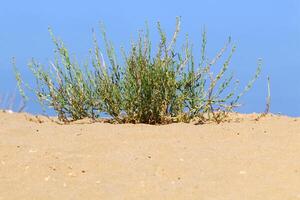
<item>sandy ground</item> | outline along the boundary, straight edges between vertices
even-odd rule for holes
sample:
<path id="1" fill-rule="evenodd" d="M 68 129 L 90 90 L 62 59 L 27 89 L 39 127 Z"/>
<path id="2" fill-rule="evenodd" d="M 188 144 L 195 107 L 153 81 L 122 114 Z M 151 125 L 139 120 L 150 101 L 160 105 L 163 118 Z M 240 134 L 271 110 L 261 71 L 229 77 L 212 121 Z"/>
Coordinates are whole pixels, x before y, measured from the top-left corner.
<path id="1" fill-rule="evenodd" d="M 115 125 L 103 123 L 84 124 L 84 121 L 66 125 L 60 125 L 43 118 L 38 118 L 25 114 L 14 114 L 0 113 L 0 199 L 44 200 L 51 199 L 108 199 L 125 200 L 145 199 L 158 200 L 162 199 L 171 200 L 181 199 L 192 200 L 226 200 L 253 199 L 259 200 L 276 199 L 300 199 L 300 119 L 277 116 L 268 116 L 258 121 L 254 121 L 255 115 L 238 115 L 241 119 L 230 123 L 198 125 L 188 124 L 175 124 L 159 126 L 143 125 Z"/>

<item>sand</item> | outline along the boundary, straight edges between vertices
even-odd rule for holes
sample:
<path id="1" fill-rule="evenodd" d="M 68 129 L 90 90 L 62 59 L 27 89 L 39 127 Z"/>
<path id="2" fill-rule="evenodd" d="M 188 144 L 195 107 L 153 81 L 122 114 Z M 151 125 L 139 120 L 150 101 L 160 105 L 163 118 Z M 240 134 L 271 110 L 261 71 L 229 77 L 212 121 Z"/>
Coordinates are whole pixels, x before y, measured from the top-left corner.
<path id="1" fill-rule="evenodd" d="M 104 123 L 94 123 L 90 124 L 87 120 L 73 123 L 69 125 L 60 125 L 42 117 L 36 117 L 25 114 L 10 114 L 0 112 L 0 200 L 13 199 L 47 200 L 52 199 L 99 199 L 126 200 L 145 199 L 158 200 L 162 199 L 171 200 L 183 199 L 190 200 L 226 200 L 253 199 L 259 200 L 274 199 L 300 199 L 300 119 L 270 115 L 255 121 L 256 115 L 237 115 L 238 119 L 229 123 L 197 125 L 183 123 L 159 126 L 137 124 L 116 125 Z"/>

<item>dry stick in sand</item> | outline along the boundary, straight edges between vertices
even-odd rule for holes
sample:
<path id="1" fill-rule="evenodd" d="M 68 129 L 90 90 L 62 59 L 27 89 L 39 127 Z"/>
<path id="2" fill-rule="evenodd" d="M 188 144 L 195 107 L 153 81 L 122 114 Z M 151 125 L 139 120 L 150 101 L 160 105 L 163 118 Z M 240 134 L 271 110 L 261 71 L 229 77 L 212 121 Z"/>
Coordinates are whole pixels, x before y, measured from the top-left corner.
<path id="1" fill-rule="evenodd" d="M 260 114 L 255 120 L 257 121 L 261 118 L 266 116 L 270 111 L 271 98 L 270 85 L 270 78 L 268 75 L 267 80 L 267 89 L 268 91 L 266 101 L 266 107 L 264 113 Z"/>
<path id="2" fill-rule="evenodd" d="M 266 105 L 265 114 L 268 114 L 270 111 L 270 103 L 271 99 L 270 84 L 270 78 L 268 75 L 267 79 L 268 83 L 267 88 L 268 86 L 268 94 L 266 102 Z"/>

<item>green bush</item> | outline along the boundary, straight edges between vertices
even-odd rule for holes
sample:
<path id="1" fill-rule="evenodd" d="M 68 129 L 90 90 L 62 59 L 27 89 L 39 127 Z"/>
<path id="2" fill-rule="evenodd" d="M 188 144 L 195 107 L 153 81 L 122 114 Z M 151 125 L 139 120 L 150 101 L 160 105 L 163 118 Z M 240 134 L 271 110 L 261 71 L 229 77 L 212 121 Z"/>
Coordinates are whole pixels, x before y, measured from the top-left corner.
<path id="1" fill-rule="evenodd" d="M 122 50 L 123 60 L 122 64 L 118 64 L 116 53 L 112 44 L 107 38 L 104 28 L 101 29 L 106 51 L 108 62 L 106 62 L 99 48 L 97 39 L 94 33 L 94 48 L 92 52 L 91 68 L 88 63 L 81 67 L 76 60 L 71 58 L 65 45 L 50 32 L 56 48 L 56 59 L 47 69 L 33 59 L 29 66 L 36 79 L 36 87 L 32 88 L 41 104 L 46 107 L 51 107 L 56 111 L 60 120 L 65 121 L 82 119 L 86 117 L 96 119 L 103 113 L 110 115 L 113 121 L 120 123 L 139 123 L 160 124 L 174 122 L 188 122 L 192 120 L 197 120 L 201 123 L 211 120 L 219 122 L 226 119 L 227 114 L 233 111 L 239 104 L 240 97 L 250 89 L 260 73 L 260 62 L 254 77 L 249 82 L 241 93 L 237 93 L 235 89 L 237 85 L 233 80 L 233 75 L 227 75 L 228 68 L 236 46 L 231 45 L 230 38 L 213 60 L 206 59 L 206 31 L 202 35 L 202 43 L 200 63 L 196 65 L 191 46 L 187 38 L 180 52 L 176 50 L 176 43 L 180 28 L 180 19 L 177 18 L 176 29 L 169 43 L 165 33 L 158 22 L 158 31 L 160 35 L 160 41 L 156 51 L 152 53 L 152 46 L 148 28 L 139 34 L 138 40 L 132 43 L 129 53 Z M 223 56 L 229 47 L 230 51 L 218 73 L 214 74 L 212 69 Z M 23 80 L 19 79 L 19 84 Z"/>

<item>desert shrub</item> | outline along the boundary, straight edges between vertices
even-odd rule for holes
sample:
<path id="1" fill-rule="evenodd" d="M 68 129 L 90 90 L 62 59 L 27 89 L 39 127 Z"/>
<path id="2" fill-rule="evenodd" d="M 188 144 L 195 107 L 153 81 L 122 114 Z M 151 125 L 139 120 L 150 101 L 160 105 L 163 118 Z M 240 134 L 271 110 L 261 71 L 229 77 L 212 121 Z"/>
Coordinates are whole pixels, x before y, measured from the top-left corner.
<path id="1" fill-rule="evenodd" d="M 259 60 L 255 75 L 248 83 L 242 91 L 238 93 L 237 89 L 239 85 L 238 81 L 233 82 L 233 75 L 227 73 L 233 55 L 236 49 L 236 45 L 231 45 L 231 38 L 229 37 L 227 42 L 215 57 L 211 60 L 206 57 L 206 48 L 207 44 L 206 35 L 205 30 L 202 35 L 202 43 L 200 63 L 196 66 L 192 53 L 188 65 L 188 72 L 184 74 L 184 87 L 182 90 L 186 95 L 185 105 L 188 109 L 189 119 L 198 118 L 200 124 L 211 120 L 219 122 L 227 118 L 228 113 L 233 112 L 234 108 L 240 106 L 239 101 L 242 96 L 251 89 L 254 83 L 257 79 L 261 71 L 261 61 Z M 224 61 L 221 65 L 222 67 L 214 74 L 213 68 L 220 62 L 222 57 Z M 225 53 L 230 49 L 229 55 L 225 58 Z"/>
<path id="2" fill-rule="evenodd" d="M 69 53 L 63 42 L 55 37 L 50 28 L 49 31 L 55 46 L 55 58 L 54 62 L 50 62 L 50 67 L 46 68 L 35 60 L 33 58 L 29 64 L 29 67 L 33 74 L 36 80 L 35 87 L 27 87 L 36 94 L 39 102 L 44 110 L 48 107 L 53 108 L 57 113 L 59 119 L 63 121 L 76 120 L 88 117 L 89 118 L 97 118 L 99 113 L 98 112 L 99 102 L 95 94 L 95 77 L 88 69 L 86 64 L 83 68 L 79 66 L 78 62 L 70 57 Z M 19 89 L 21 86 L 22 80 L 16 75 L 19 85 Z M 20 88 L 22 96 L 25 96 L 24 91 Z"/>
<path id="3" fill-rule="evenodd" d="M 92 62 L 93 68 L 95 72 L 95 90 L 96 98 L 102 103 L 98 108 L 100 112 L 108 113 L 114 120 L 118 122 L 122 122 L 121 114 L 122 108 L 122 69 L 118 63 L 114 49 L 112 43 L 107 40 L 105 31 L 102 28 L 102 33 L 105 44 L 107 56 L 109 60 L 110 65 L 107 65 L 104 59 L 103 55 L 100 51 L 95 33 L 93 38 L 94 40 L 94 51 L 92 55 Z"/>
<path id="4" fill-rule="evenodd" d="M 92 62 L 98 64 L 97 67 L 103 70 L 98 74 L 100 96 L 104 104 L 104 111 L 108 112 L 111 116 L 118 121 L 137 123 L 162 123 L 166 122 L 172 118 L 177 118 L 183 113 L 184 101 L 183 94 L 179 92 L 183 70 L 187 60 L 176 54 L 174 47 L 179 29 L 179 25 L 180 21 L 178 19 L 177 24 L 177 28 L 170 44 L 167 44 L 166 35 L 158 23 L 158 28 L 161 39 L 156 53 L 152 58 L 151 45 L 148 29 L 144 34 L 140 32 L 138 41 L 132 43 L 129 54 L 123 52 L 124 64 L 122 68 L 116 63 L 116 54 L 111 44 L 107 40 L 105 32 L 103 31 L 104 40 L 106 44 L 107 53 L 109 58 L 111 68 L 107 69 L 104 61 L 99 62 L 99 48 L 95 42 L 96 61 Z"/>
<path id="5" fill-rule="evenodd" d="M 51 107 L 57 112 L 59 119 L 64 121 L 81 119 L 86 117 L 97 118 L 103 113 L 110 115 L 113 121 L 120 123 L 128 122 L 133 123 L 141 123 L 158 124 L 173 122 L 188 122 L 196 118 L 201 123 L 211 120 L 219 122 L 226 118 L 227 114 L 233 111 L 235 107 L 239 106 L 239 100 L 253 85 L 260 73 L 260 62 L 254 77 L 239 94 L 236 85 L 231 74 L 228 75 L 228 68 L 233 54 L 236 48 L 232 45 L 230 38 L 213 60 L 206 58 L 206 31 L 203 32 L 202 37 L 201 59 L 197 65 L 192 52 L 192 48 L 187 39 L 179 52 L 176 47 L 177 39 L 180 29 L 180 19 L 177 18 L 176 28 L 173 36 L 169 41 L 159 23 L 157 27 L 160 37 L 160 41 L 155 52 L 153 52 L 148 28 L 140 33 L 136 42 L 132 42 L 129 53 L 122 49 L 123 58 L 121 64 L 117 61 L 117 55 L 112 44 L 107 38 L 104 28 L 101 29 L 106 51 L 105 58 L 100 49 L 94 32 L 94 48 L 91 52 L 91 67 L 87 64 L 81 67 L 75 59 L 71 59 L 67 49 L 61 40 L 59 40 L 50 32 L 56 48 L 57 59 L 46 68 L 33 60 L 29 66 L 36 79 L 36 86 L 33 90 L 43 106 Z M 219 70 L 214 66 L 223 61 Z M 229 54 L 224 56 L 230 47 Z"/>

